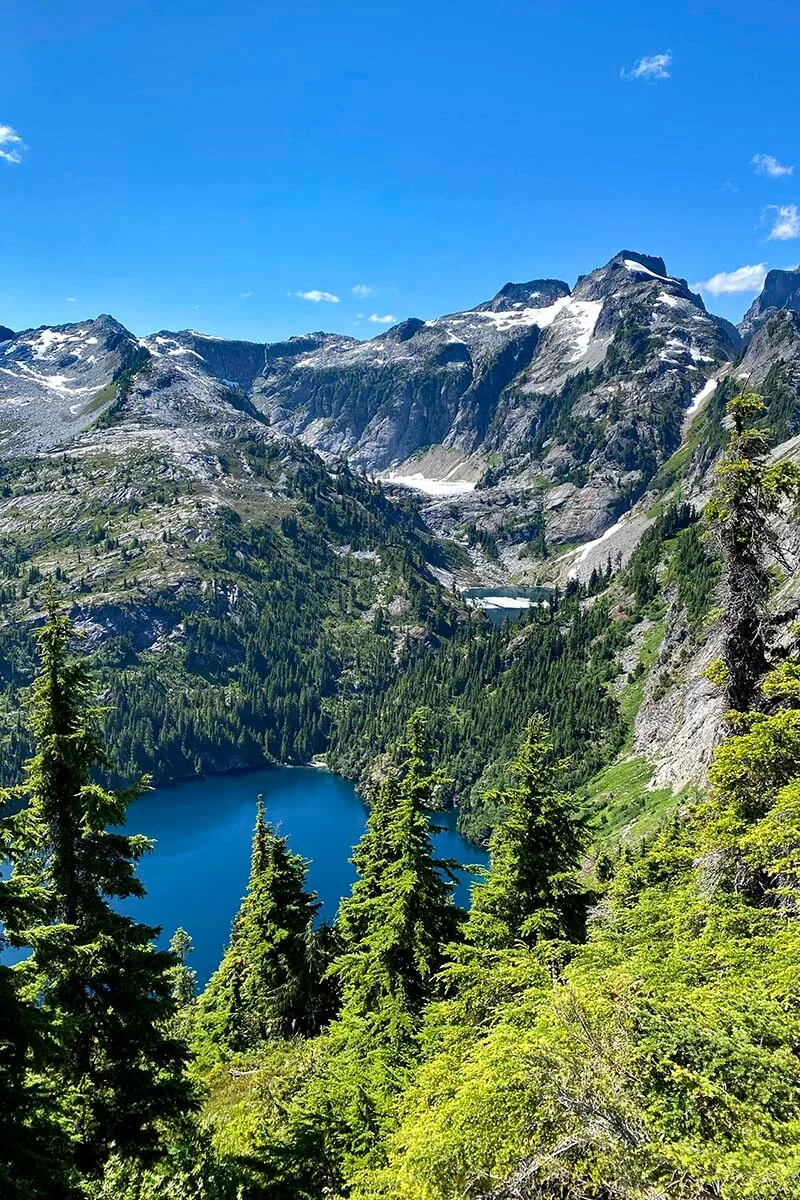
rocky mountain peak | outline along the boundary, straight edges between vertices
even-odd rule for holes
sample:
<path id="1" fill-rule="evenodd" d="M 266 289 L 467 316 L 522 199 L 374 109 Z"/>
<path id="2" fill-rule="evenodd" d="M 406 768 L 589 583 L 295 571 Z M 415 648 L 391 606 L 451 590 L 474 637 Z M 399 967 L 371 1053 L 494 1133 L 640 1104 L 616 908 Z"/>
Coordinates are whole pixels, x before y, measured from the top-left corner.
<path id="1" fill-rule="evenodd" d="M 507 312 L 521 309 L 550 307 L 557 300 L 571 295 L 569 285 L 563 281 L 555 279 L 536 279 L 521 283 L 507 282 L 492 299 L 476 306 L 474 312 Z"/>
<path id="2" fill-rule="evenodd" d="M 418 318 L 409 318 L 390 328 L 390 329 L 373 340 L 385 342 L 402 343 L 408 341 L 427 325 L 425 322 Z"/>
<path id="3" fill-rule="evenodd" d="M 599 300 L 614 296 L 631 296 L 645 288 L 648 292 L 655 290 L 655 284 L 664 292 L 687 299 L 704 312 L 705 308 L 701 298 L 690 290 L 685 279 L 668 275 L 665 261 L 660 257 L 629 250 L 621 250 L 604 265 L 585 275 L 580 276 L 573 292 L 574 296 L 586 299 Z"/>
<path id="4" fill-rule="evenodd" d="M 780 310 L 800 312 L 800 267 L 793 269 L 774 269 L 768 272 L 762 291 L 745 315 L 738 328 L 744 337 L 750 337 L 757 327 L 769 316 Z"/>
<path id="5" fill-rule="evenodd" d="M 0 434 L 10 449 L 24 446 L 38 448 L 57 444 L 88 424 L 111 399 L 113 385 L 139 351 L 139 341 L 122 325 L 107 313 L 96 318 L 58 326 L 24 330 L 7 339 L 0 339 L 0 404 L 2 411 Z"/>
<path id="6" fill-rule="evenodd" d="M 15 335 L 14 331 L 4 325 L 0 325 L 0 342 L 11 340 Z"/>
<path id="7" fill-rule="evenodd" d="M 622 263 L 629 271 L 628 262 L 638 264 L 640 268 L 644 268 L 648 272 L 669 279 L 665 262 L 660 256 L 653 256 L 630 250 L 622 250 L 612 258 L 611 263 Z"/>

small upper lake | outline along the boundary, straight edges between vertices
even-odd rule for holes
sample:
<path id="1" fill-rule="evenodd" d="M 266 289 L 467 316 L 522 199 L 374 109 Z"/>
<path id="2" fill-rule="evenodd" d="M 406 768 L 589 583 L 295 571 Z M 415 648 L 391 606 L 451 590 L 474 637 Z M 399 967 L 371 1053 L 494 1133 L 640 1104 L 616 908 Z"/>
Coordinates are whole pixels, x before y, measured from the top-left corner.
<path id="1" fill-rule="evenodd" d="M 127 902 L 123 909 L 142 921 L 163 927 L 161 943 L 165 944 L 178 926 L 187 929 L 196 947 L 190 964 L 197 972 L 201 987 L 217 966 L 248 879 L 251 839 L 258 792 L 264 795 L 267 819 L 288 839 L 291 850 L 310 860 L 308 886 L 318 894 L 324 919 L 333 920 L 341 897 L 348 894 L 355 875 L 349 858 L 365 827 L 366 807 L 349 782 L 326 771 L 312 768 L 275 768 L 201 778 L 158 789 L 136 801 L 128 811 L 127 831 L 142 833 L 156 840 L 155 849 L 143 859 L 138 872 L 147 890 L 146 898 Z M 466 841 L 457 831 L 455 812 L 432 814 L 435 823 L 445 828 L 436 838 L 436 854 L 467 864 L 485 864 L 487 852 Z M 470 880 L 465 874 L 454 893 L 458 904 L 468 905 Z"/>
<path id="2" fill-rule="evenodd" d="M 493 623 L 498 624 L 504 621 L 517 619 L 523 610 L 530 608 L 549 604 L 554 590 L 548 587 L 534 587 L 528 588 L 512 586 L 505 587 L 478 587 L 462 589 L 461 594 L 462 598 L 474 607 L 481 607 Z"/>

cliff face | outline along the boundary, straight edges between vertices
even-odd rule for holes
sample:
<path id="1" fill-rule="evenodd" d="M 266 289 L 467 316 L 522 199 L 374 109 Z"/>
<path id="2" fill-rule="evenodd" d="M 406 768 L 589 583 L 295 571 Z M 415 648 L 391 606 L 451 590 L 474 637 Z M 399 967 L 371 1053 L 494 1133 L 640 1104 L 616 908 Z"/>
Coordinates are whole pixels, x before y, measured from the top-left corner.
<path id="1" fill-rule="evenodd" d="M 347 454 L 357 466 L 375 472 L 401 468 L 409 456 L 436 444 L 467 457 L 477 452 L 509 460 L 530 455 L 530 442 L 561 418 L 607 418 L 610 396 L 625 392 L 610 418 L 616 424 L 618 408 L 629 416 L 646 386 L 668 395 L 677 409 L 687 405 L 714 365 L 735 353 L 739 339 L 733 327 L 706 313 L 701 301 L 681 280 L 668 276 L 662 260 L 624 250 L 605 266 L 580 279 L 572 293 L 562 281 L 542 280 L 506 285 L 492 300 L 468 310 L 427 322 L 409 320 L 366 344 L 339 338 L 323 338 L 299 353 L 287 342 L 286 353 L 271 359 L 253 398 L 277 426 L 328 453 Z M 584 377 L 595 370 L 599 377 L 588 382 Z"/>
<path id="2" fill-rule="evenodd" d="M 781 310 L 796 312 L 800 312 L 800 268 L 792 270 L 775 269 L 768 272 L 762 291 L 745 315 L 738 329 L 744 338 L 749 338 L 768 317 Z"/>

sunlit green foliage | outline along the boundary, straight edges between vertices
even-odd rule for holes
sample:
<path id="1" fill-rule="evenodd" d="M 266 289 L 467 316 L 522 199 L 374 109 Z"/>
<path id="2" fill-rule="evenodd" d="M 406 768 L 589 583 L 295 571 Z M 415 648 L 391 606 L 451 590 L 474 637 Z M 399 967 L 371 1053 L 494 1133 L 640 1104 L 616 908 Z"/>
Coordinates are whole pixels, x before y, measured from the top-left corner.
<path id="1" fill-rule="evenodd" d="M 35 1003 L 50 1032 L 54 1052 L 46 1067 L 51 1101 L 70 1142 L 63 1155 L 64 1171 L 72 1178 L 98 1177 L 113 1149 L 123 1158 L 157 1157 L 164 1127 L 194 1107 L 193 1091 L 185 1075 L 186 1047 L 167 1030 L 175 1009 L 170 980 L 174 957 L 153 947 L 156 931 L 120 914 L 109 902 L 144 894 L 135 867 L 150 844 L 146 838 L 119 833 L 129 801 L 142 790 L 142 784 L 126 792 L 110 792 L 97 778 L 107 763 L 99 731 L 99 713 L 84 663 L 71 657 L 68 648 L 75 631 L 66 617 L 53 610 L 40 634 L 42 664 L 33 688 L 30 727 L 36 751 L 14 796 L 21 809 L 11 822 L 8 850 L 12 865 L 11 885 L 27 903 L 13 906 L 7 915 L 9 936 L 18 945 L 31 947 L 31 954 L 14 969 L 22 994 Z"/>
<path id="2" fill-rule="evenodd" d="M 499 950 L 521 944 L 531 947 L 542 939 L 567 938 L 575 941 L 583 936 L 587 899 L 576 880 L 576 868 L 585 839 L 584 823 L 578 817 L 574 798 L 559 789 L 559 764 L 553 761 L 553 750 L 545 721 L 540 717 L 531 719 L 516 756 L 508 767 L 513 782 L 495 806 L 505 815 L 490 838 L 490 866 L 473 892 L 472 908 L 464 933 L 469 943 Z"/>
<path id="3" fill-rule="evenodd" d="M 479 1022 L 466 1020 L 462 1001 L 455 999 L 429 1009 L 424 1044 L 428 1052 L 405 1096 L 399 1128 L 389 1141 L 389 1166 L 373 1172 L 358 1195 L 440 1200 L 479 1196 L 510 1179 L 509 1196 L 675 1196 L 780 1197 L 795 1195 L 800 1171 L 800 1069 L 794 1049 L 800 1030 L 796 1001 L 800 978 L 800 929 L 797 925 L 798 788 L 800 780 L 800 699 L 796 668 L 792 663 L 768 679 L 765 693 L 782 707 L 728 740 L 717 754 L 709 798 L 686 819 L 670 824 L 642 855 L 623 863 L 591 925 L 589 941 L 575 953 L 556 983 L 506 963 L 482 983 L 490 1004 Z"/>
<path id="4" fill-rule="evenodd" d="M 259 796 L 247 892 L 233 923 L 230 941 L 220 964 L 200 998 L 193 1018 L 195 1046 L 201 1061 L 212 1061 L 217 1057 L 251 1048 L 266 1039 L 314 1034 L 332 1014 L 335 1001 L 332 987 L 322 979 L 327 965 L 328 933 L 314 931 L 314 920 L 320 906 L 315 896 L 305 890 L 307 863 L 288 849 L 287 841 L 266 824 L 263 797 Z"/>

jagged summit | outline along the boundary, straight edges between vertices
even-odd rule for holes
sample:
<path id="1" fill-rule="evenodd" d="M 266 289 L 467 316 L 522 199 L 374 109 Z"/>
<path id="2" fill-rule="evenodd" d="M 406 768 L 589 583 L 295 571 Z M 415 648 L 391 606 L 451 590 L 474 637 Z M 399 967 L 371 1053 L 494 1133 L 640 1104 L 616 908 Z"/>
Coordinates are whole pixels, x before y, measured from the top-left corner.
<path id="1" fill-rule="evenodd" d="M 41 448 L 58 444 L 83 427 L 112 399 L 110 387 L 139 352 L 138 340 L 114 318 L 106 313 L 93 319 L 51 327 L 24 330 L 0 341 L 0 442 L 8 453 L 20 447 Z"/>
<path id="2" fill-rule="evenodd" d="M 517 309 L 546 308 L 560 298 L 569 296 L 571 288 L 564 281 L 553 279 L 536 279 L 521 283 L 507 282 L 491 300 L 476 305 L 473 311 L 480 312 L 505 312 Z"/>
<path id="3" fill-rule="evenodd" d="M 608 295 L 621 289 L 628 290 L 639 287 L 646 287 L 654 291 L 657 285 L 666 292 L 690 301 L 704 312 L 705 307 L 700 296 L 689 289 L 686 279 L 669 274 L 663 258 L 629 250 L 621 250 L 604 264 L 588 274 L 579 276 L 572 295 Z"/>
<path id="4" fill-rule="evenodd" d="M 771 315 L 780 310 L 800 312 L 800 267 L 793 269 L 774 269 L 768 272 L 761 293 L 748 310 L 739 326 L 740 333 L 746 337 L 750 337 L 758 326 Z"/>
<path id="5" fill-rule="evenodd" d="M 652 256 L 631 250 L 620 250 L 610 261 L 623 263 L 632 262 L 637 264 L 648 272 L 669 279 L 665 262 L 660 256 Z"/>

